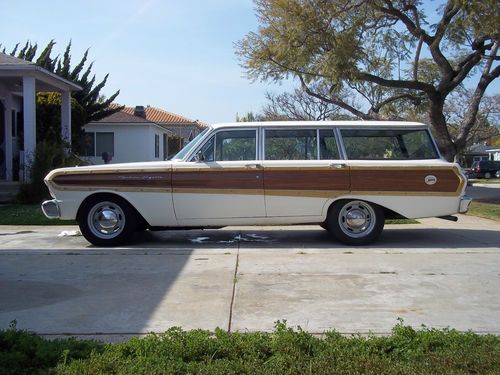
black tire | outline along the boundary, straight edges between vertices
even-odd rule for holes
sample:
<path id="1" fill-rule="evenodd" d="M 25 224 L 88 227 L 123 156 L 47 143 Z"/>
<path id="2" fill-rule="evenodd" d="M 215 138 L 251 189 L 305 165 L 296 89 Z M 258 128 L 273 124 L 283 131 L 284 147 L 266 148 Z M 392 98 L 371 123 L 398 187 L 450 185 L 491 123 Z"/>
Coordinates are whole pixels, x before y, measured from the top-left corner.
<path id="1" fill-rule="evenodd" d="M 341 200 L 334 203 L 330 208 L 326 222 L 330 232 L 340 242 L 347 245 L 365 245 L 373 242 L 379 237 L 383 229 L 385 220 L 383 208 L 375 204 L 359 200 Z"/>
<path id="2" fill-rule="evenodd" d="M 486 179 L 490 179 L 492 176 L 490 172 L 486 172 L 485 174 L 484 172 L 484 176 Z"/>
<path id="3" fill-rule="evenodd" d="M 135 210 L 122 198 L 114 196 L 95 196 L 85 200 L 80 209 L 78 219 L 80 230 L 83 236 L 92 244 L 98 246 L 115 246 L 125 244 L 130 240 L 136 229 L 137 223 L 137 216 Z"/>
<path id="4" fill-rule="evenodd" d="M 320 227 L 328 231 L 329 229 L 327 223 L 327 221 L 324 222 L 319 224 Z"/>

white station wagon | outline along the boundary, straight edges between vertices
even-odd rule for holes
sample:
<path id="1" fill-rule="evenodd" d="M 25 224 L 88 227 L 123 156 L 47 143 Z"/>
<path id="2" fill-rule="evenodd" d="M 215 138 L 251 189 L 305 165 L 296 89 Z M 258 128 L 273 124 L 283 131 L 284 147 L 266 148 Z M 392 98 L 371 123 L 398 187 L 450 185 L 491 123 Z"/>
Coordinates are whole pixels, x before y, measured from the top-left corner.
<path id="1" fill-rule="evenodd" d="M 464 195 L 466 180 L 459 166 L 442 159 L 427 126 L 419 123 L 401 122 L 367 122 L 329 121 L 325 122 L 278 122 L 217 124 L 208 127 L 169 161 L 115 164 L 55 169 L 46 176 L 45 181 L 54 199 L 41 204 L 43 211 L 48 218 L 77 219 L 83 236 L 97 246 L 111 246 L 126 243 L 136 230 L 152 230 L 210 228 L 231 225 L 261 225 L 318 224 L 329 231 L 338 241 L 350 245 L 365 245 L 379 237 L 386 218 L 409 218 L 440 217 L 455 220 L 452 214 L 466 212 L 472 199 Z"/>

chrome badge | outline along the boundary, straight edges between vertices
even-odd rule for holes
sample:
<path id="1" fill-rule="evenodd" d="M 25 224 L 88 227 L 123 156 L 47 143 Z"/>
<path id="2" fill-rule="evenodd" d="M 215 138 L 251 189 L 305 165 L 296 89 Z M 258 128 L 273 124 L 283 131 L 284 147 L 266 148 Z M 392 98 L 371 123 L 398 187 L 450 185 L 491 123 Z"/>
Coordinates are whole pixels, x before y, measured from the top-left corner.
<path id="1" fill-rule="evenodd" d="M 424 180 L 427 185 L 432 185 L 436 184 L 437 181 L 437 177 L 433 175 L 427 175 Z"/>

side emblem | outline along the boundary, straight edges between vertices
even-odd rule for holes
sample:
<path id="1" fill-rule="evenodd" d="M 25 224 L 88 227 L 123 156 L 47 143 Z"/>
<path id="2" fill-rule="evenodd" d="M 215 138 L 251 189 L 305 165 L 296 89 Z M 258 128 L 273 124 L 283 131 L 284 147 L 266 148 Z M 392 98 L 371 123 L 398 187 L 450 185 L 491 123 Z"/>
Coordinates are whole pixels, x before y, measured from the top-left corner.
<path id="1" fill-rule="evenodd" d="M 437 183 L 437 177 L 433 175 L 427 175 L 424 180 L 427 185 L 433 185 Z"/>

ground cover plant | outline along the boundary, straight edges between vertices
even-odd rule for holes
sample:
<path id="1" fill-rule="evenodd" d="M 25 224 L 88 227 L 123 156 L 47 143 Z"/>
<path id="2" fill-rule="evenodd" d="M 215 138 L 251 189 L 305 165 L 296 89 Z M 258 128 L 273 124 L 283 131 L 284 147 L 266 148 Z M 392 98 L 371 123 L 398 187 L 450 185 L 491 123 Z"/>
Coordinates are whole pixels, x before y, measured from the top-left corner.
<path id="1" fill-rule="evenodd" d="M 39 205 L 9 204 L 8 205 L 0 206 L 0 225 L 72 225 L 76 224 L 76 221 L 72 221 L 53 219 L 49 219 L 45 217 Z"/>
<path id="2" fill-rule="evenodd" d="M 293 329 L 287 326 L 285 322 L 278 322 L 273 333 L 229 333 L 219 329 L 212 333 L 201 330 L 184 331 L 179 328 L 173 328 L 162 334 L 150 334 L 143 338 L 135 338 L 121 344 L 104 344 L 93 341 L 79 341 L 72 339 L 50 341 L 12 327 L 5 331 L 0 331 L 0 374 L 52 373 L 63 374 L 162 374 L 179 373 L 236 374 L 356 374 L 430 374 L 434 373 L 461 374 L 500 374 L 500 336 L 480 335 L 469 332 L 464 333 L 451 329 L 440 330 L 424 328 L 416 330 L 400 322 L 394 327 L 391 335 L 379 337 L 373 336 L 345 336 L 333 331 L 327 332 L 321 337 L 315 337 L 299 328 Z"/>

